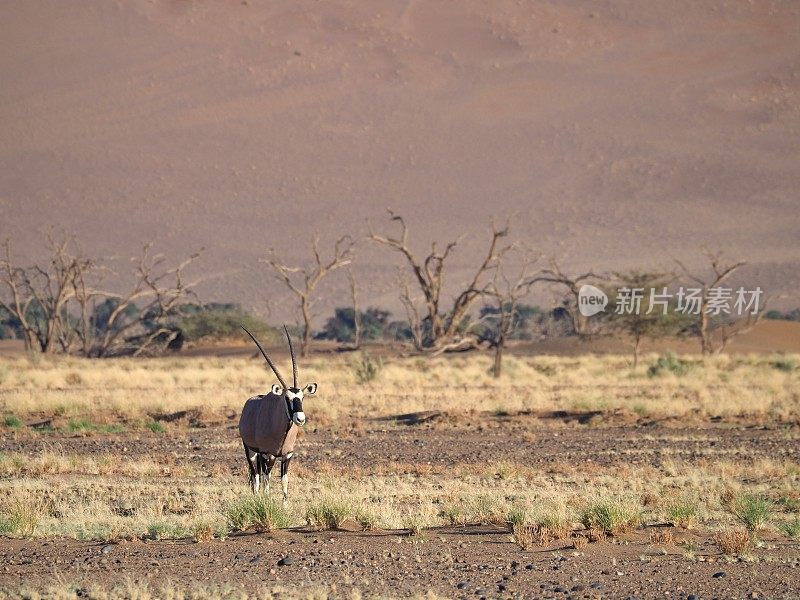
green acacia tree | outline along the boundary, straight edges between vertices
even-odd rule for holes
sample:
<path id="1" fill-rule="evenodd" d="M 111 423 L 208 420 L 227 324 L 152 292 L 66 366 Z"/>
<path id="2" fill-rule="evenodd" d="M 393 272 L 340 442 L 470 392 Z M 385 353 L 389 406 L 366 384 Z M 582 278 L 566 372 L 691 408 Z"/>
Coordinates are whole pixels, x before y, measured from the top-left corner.
<path id="1" fill-rule="evenodd" d="M 688 326 L 686 317 L 677 312 L 671 295 L 668 291 L 668 285 L 673 276 L 661 272 L 631 271 L 623 273 L 613 273 L 615 287 L 607 289 L 609 300 L 609 307 L 604 314 L 605 325 L 612 331 L 625 334 L 632 339 L 633 367 L 638 367 L 641 343 L 646 338 L 655 338 L 677 334 Z"/>

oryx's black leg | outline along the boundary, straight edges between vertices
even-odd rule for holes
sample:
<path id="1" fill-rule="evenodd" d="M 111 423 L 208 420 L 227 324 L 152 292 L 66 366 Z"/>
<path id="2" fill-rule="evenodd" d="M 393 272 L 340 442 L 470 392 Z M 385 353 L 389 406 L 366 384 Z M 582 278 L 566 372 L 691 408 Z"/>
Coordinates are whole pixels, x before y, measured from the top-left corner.
<path id="1" fill-rule="evenodd" d="M 285 506 L 288 502 L 288 471 L 290 462 L 293 455 L 292 453 L 288 453 L 281 461 L 281 480 L 283 495 L 283 502 Z"/>
<path id="2" fill-rule="evenodd" d="M 273 455 L 269 454 L 267 455 L 261 455 L 261 472 L 263 480 L 265 485 L 266 491 L 267 496 L 269 496 L 270 490 L 270 474 L 274 466 L 277 458 Z"/>
<path id="3" fill-rule="evenodd" d="M 258 453 L 254 450 L 250 448 L 245 444 L 243 444 L 245 452 L 247 465 L 249 470 L 249 479 L 251 488 L 254 493 L 257 493 L 259 489 L 259 475 L 257 462 L 258 458 Z"/>

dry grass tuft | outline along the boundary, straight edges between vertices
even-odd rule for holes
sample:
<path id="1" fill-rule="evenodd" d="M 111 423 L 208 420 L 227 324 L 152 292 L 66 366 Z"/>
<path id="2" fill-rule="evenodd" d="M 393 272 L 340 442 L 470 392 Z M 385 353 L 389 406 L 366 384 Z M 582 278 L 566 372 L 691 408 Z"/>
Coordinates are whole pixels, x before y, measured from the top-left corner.
<path id="1" fill-rule="evenodd" d="M 290 518 L 283 506 L 273 499 L 262 495 L 252 495 L 235 500 L 226 508 L 225 515 L 228 526 L 233 530 L 242 531 L 254 527 L 263 531 L 269 531 L 290 526 Z"/>
<path id="2" fill-rule="evenodd" d="M 528 511 L 523 507 L 516 507 L 509 511 L 506 522 L 513 539 L 521 547 L 526 550 L 534 546 L 543 546 L 560 539 L 566 538 L 570 532 L 570 525 L 563 511 L 556 509 L 550 512 L 543 513 L 532 523 L 528 522 Z"/>
<path id="3" fill-rule="evenodd" d="M 691 500 L 684 499 L 670 504 L 666 507 L 666 518 L 676 526 L 688 529 L 694 528 L 698 521 L 698 508 L 697 503 Z"/>
<path id="4" fill-rule="evenodd" d="M 714 541 L 717 546 L 725 555 L 734 556 L 739 556 L 747 552 L 752 547 L 752 538 L 748 531 L 740 529 L 727 529 L 717 533 L 714 538 Z"/>
<path id="5" fill-rule="evenodd" d="M 29 537 L 33 536 L 47 510 L 46 503 L 42 500 L 30 496 L 24 499 L 14 499 L 0 510 L 0 534 L 12 536 Z"/>
<path id="6" fill-rule="evenodd" d="M 650 531 L 649 536 L 649 543 L 652 545 L 670 545 L 674 544 L 674 537 L 672 532 L 669 528 L 659 527 Z"/>
<path id="7" fill-rule="evenodd" d="M 306 522 L 309 526 L 321 529 L 326 529 L 335 530 L 341 528 L 345 521 L 350 517 L 355 515 L 357 508 L 344 500 L 335 498 L 323 498 L 318 501 L 310 503 L 306 508 L 305 517 Z"/>
<path id="8" fill-rule="evenodd" d="M 579 533 L 572 536 L 572 548 L 578 551 L 584 548 L 588 545 L 589 541 L 588 537 L 584 533 Z"/>
<path id="9" fill-rule="evenodd" d="M 581 522 L 587 530 L 598 530 L 607 535 L 617 535 L 638 526 L 641 520 L 641 506 L 630 499 L 609 496 L 598 499 L 592 502 L 585 507 L 581 515 Z"/>
<path id="10" fill-rule="evenodd" d="M 196 542 L 202 543 L 211 541 L 214 537 L 214 528 L 212 524 L 206 521 L 201 521 L 194 524 L 192 528 L 192 535 Z"/>
<path id="11" fill-rule="evenodd" d="M 733 513 L 740 522 L 746 527 L 748 531 L 753 532 L 763 529 L 770 520 L 774 507 L 773 501 L 758 495 L 746 494 L 737 497 L 734 503 Z"/>

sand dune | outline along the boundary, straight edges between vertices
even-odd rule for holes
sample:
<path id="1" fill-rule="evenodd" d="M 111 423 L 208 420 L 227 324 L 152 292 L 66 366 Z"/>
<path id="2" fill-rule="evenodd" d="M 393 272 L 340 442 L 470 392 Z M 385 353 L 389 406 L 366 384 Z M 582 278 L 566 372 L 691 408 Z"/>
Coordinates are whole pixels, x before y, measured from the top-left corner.
<path id="1" fill-rule="evenodd" d="M 85 1 L 77 4 L 40 0 L 4 3 L 0 23 L 0 237 L 12 236 L 21 252 L 33 257 L 48 226 L 77 233 L 91 252 L 130 255 L 147 239 L 175 257 L 205 245 L 203 297 L 236 300 L 263 312 L 268 298 L 282 318 L 287 314 L 286 296 L 256 261 L 271 244 L 300 261 L 308 259 L 308 238 L 317 229 L 327 241 L 344 231 L 363 236 L 365 218 L 384 225 L 387 205 L 407 214 L 420 249 L 434 240 L 470 233 L 456 259 L 460 268 L 474 259 L 490 218 L 513 215 L 514 235 L 572 268 L 622 269 L 640 264 L 669 266 L 674 255 L 694 264 L 702 244 L 751 261 L 739 280 L 785 296 L 779 301 L 795 307 L 800 283 L 800 212 L 797 207 L 800 184 L 800 5 L 784 2 L 570 2 L 443 2 Z M 373 302 L 395 307 L 393 256 L 362 244 L 358 270 Z M 343 293 L 343 280 L 332 281 L 318 312 L 324 315 Z"/>

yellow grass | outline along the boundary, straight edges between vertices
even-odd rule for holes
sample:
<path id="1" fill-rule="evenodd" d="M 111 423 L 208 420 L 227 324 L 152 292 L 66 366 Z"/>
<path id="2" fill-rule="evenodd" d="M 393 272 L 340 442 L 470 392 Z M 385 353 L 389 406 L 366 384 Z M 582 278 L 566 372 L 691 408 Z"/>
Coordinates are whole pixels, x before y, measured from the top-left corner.
<path id="1" fill-rule="evenodd" d="M 436 525 L 479 522 L 503 525 L 511 509 L 524 511 L 532 524 L 567 523 L 578 529 L 581 512 L 593 499 L 626 497 L 639 501 L 644 524 L 665 522 L 670 505 L 697 498 L 697 527 L 731 527 L 735 522 L 725 499 L 744 493 L 778 498 L 792 495 L 799 485 L 800 465 L 793 461 L 763 458 L 753 464 L 743 447 L 740 453 L 716 448 L 690 461 L 666 449 L 657 451 L 659 467 L 628 465 L 622 452 L 611 467 L 563 462 L 545 471 L 508 459 L 496 464 L 441 467 L 386 462 L 344 473 L 340 462 L 319 463 L 312 472 L 300 464 L 292 471 L 290 523 L 304 527 L 310 502 L 323 497 L 342 504 L 348 517 L 365 526 L 418 531 Z M 655 357 L 646 357 L 641 368 L 631 371 L 624 357 L 508 357 L 505 376 L 497 382 L 489 376 L 490 357 L 481 355 L 429 358 L 388 359 L 376 382 L 359 386 L 346 357 L 315 357 L 301 365 L 302 383 L 316 381 L 321 391 L 306 403 L 310 422 L 352 422 L 352 414 L 379 416 L 434 409 L 455 413 L 572 410 L 622 411 L 626 415 L 692 419 L 699 415 L 726 415 L 758 420 L 799 418 L 800 384 L 797 372 L 777 370 L 765 358 L 690 358 L 696 363 L 686 376 L 648 377 L 647 366 Z M 38 513 L 35 536 L 61 535 L 104 539 L 125 536 L 206 537 L 226 531 L 224 509 L 229 503 L 248 494 L 243 464 L 236 475 L 212 462 L 207 472 L 171 454 L 119 460 L 107 455 L 70 455 L 47 445 L 47 434 L 41 435 L 44 451 L 34 456 L 0 452 L 0 519 L 29 505 Z M 144 423 L 155 414 L 194 409 L 211 418 L 238 411 L 246 397 L 268 389 L 274 379 L 257 360 L 213 358 L 92 361 L 63 357 L 36 361 L 3 359 L 6 375 L 0 384 L 0 409 L 5 416 L 70 418 L 104 422 Z M 797 433 L 788 429 L 774 432 L 788 444 L 796 443 Z M 220 438 L 214 448 L 230 450 L 239 445 L 233 438 Z M 0 425 L 3 437 L 15 436 L 18 425 Z M 657 436 L 681 439 L 681 429 L 662 431 Z M 5 527 L 14 529 L 10 516 Z"/>
<path id="2" fill-rule="evenodd" d="M 629 468 L 621 479 L 617 468 L 599 469 L 576 465 L 568 472 L 549 473 L 519 465 L 517 476 L 499 481 L 491 468 L 453 468 L 425 474 L 404 473 L 404 464 L 383 465 L 380 472 L 343 473 L 339 463 L 324 464 L 313 473 L 301 468 L 291 479 L 290 523 L 295 526 L 306 526 L 309 508 L 324 500 L 339 505 L 345 517 L 360 523 L 366 514 L 370 525 L 386 529 L 418 529 L 447 524 L 489 523 L 503 526 L 511 510 L 523 511 L 529 524 L 565 523 L 579 528 L 580 512 L 598 498 L 624 498 L 640 507 L 644 524 L 665 522 L 668 505 L 687 496 L 698 498 L 697 520 L 703 528 L 730 526 L 737 522 L 721 500 L 733 484 L 738 490 L 780 497 L 798 486 L 798 464 L 777 464 L 761 477 L 742 464 L 739 476 L 727 477 L 714 461 L 702 467 L 684 465 L 679 474 L 648 467 Z M 0 516 L 8 514 L 12 507 L 36 506 L 40 514 L 35 536 L 62 535 L 79 538 L 106 539 L 147 535 L 152 526 L 164 531 L 163 537 L 191 537 L 199 530 L 210 528 L 217 533 L 225 531 L 225 509 L 232 501 L 249 496 L 245 475 L 197 473 L 192 477 L 154 473 L 151 459 L 144 459 L 139 467 L 134 459 L 101 476 L 92 461 L 78 462 L 67 475 L 47 470 L 0 480 Z M 647 502 L 648 493 L 664 499 L 660 505 Z M 277 480 L 271 486 L 274 499 L 281 497 Z"/>
<path id="3" fill-rule="evenodd" d="M 475 411 L 504 412 L 566 410 L 575 411 L 626 411 L 644 417 L 740 416 L 760 420 L 796 420 L 800 414 L 800 372 L 779 370 L 765 357 L 687 357 L 694 365 L 682 378 L 671 374 L 649 377 L 646 368 L 657 356 L 646 356 L 639 368 L 631 370 L 625 357 L 610 356 L 550 357 L 506 357 L 504 378 L 495 381 L 490 375 L 491 358 L 485 354 L 431 358 L 419 357 L 389 359 L 374 382 L 359 385 L 348 357 L 314 357 L 301 364 L 301 383 L 313 381 L 320 383 L 317 396 L 309 400 L 308 415 L 321 421 L 334 420 L 356 413 L 376 416 L 435 409 L 456 413 Z M 91 415 L 111 421 L 147 419 L 156 414 L 194 409 L 211 416 L 239 410 L 247 397 L 267 391 L 275 379 L 261 361 L 237 358 L 84 360 L 73 357 L 30 361 L 26 359 L 0 359 L 0 366 L 7 374 L 0 383 L 0 412 L 19 417 L 53 415 L 66 418 Z"/>

